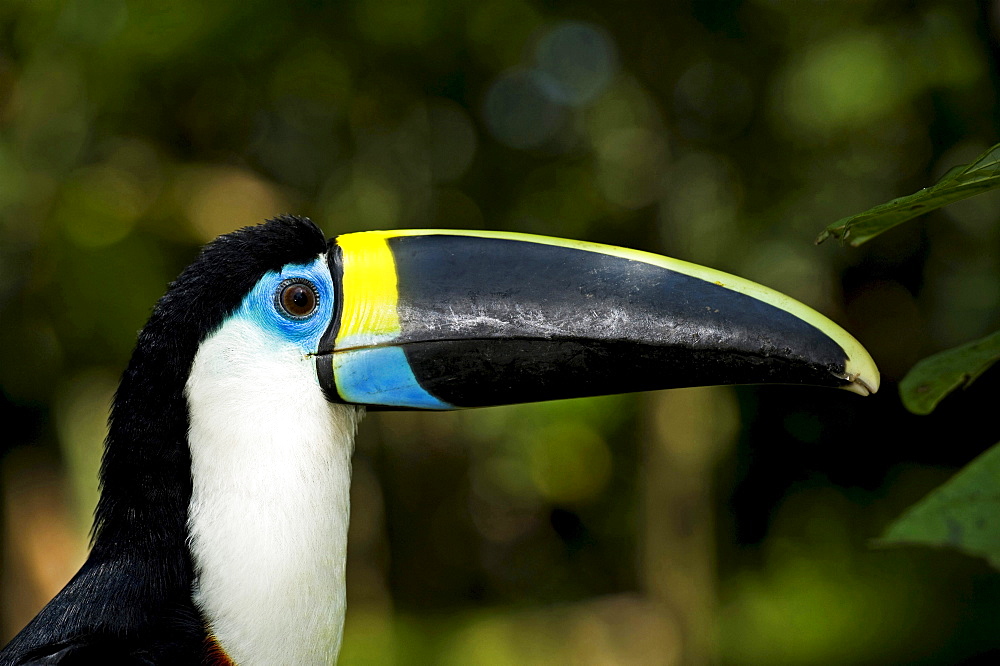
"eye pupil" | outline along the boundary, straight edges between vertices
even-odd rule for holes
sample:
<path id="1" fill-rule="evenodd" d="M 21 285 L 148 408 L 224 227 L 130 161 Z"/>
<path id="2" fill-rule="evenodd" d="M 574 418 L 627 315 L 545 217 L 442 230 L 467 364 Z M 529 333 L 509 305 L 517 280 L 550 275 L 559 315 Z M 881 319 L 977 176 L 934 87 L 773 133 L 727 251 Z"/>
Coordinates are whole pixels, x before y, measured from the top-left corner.
<path id="1" fill-rule="evenodd" d="M 309 301 L 307 290 L 301 287 L 296 287 L 289 290 L 291 294 L 291 299 L 295 306 L 302 308 L 308 307 Z"/>
<path id="2" fill-rule="evenodd" d="M 294 318 L 308 317 L 316 310 L 318 303 L 318 294 L 313 286 L 303 281 L 296 280 L 284 283 L 279 289 L 276 299 L 282 310 L 288 315 Z"/>

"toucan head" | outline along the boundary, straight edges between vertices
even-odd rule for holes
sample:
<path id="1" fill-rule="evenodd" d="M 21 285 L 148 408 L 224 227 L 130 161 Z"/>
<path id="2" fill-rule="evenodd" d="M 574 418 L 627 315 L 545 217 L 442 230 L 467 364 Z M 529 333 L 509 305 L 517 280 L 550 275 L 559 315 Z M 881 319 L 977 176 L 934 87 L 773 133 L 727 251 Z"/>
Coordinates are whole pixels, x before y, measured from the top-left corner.
<path id="1" fill-rule="evenodd" d="M 825 317 L 789 297 L 749 281 L 711 269 L 649 253 L 598 244 L 513 233 L 445 230 L 351 232 L 331 239 L 325 250 L 308 259 L 267 270 L 255 284 L 235 312 L 272 341 L 315 363 L 316 378 L 329 401 L 380 408 L 444 410 L 696 385 L 766 383 L 801 384 L 844 388 L 865 395 L 878 389 L 879 373 L 869 354 L 851 335 Z M 283 217 L 271 225 L 310 225 L 305 221 Z"/>

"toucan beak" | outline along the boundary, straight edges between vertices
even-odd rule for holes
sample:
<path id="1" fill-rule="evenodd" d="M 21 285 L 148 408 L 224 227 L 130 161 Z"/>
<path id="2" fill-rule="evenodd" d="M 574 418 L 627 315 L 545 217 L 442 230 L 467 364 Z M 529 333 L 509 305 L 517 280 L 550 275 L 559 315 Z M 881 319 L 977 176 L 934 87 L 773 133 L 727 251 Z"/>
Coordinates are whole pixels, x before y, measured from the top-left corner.
<path id="1" fill-rule="evenodd" d="M 328 258 L 338 292 L 336 310 L 316 358 L 320 381 L 330 400 L 374 406 L 423 409 L 444 409 L 496 405 L 676 387 L 721 384 L 774 383 L 842 387 L 864 395 L 877 391 L 880 375 L 870 355 L 850 334 L 817 312 L 780 293 L 732 275 L 648 253 L 597 244 L 512 233 L 439 230 L 346 233 L 331 241 Z"/>

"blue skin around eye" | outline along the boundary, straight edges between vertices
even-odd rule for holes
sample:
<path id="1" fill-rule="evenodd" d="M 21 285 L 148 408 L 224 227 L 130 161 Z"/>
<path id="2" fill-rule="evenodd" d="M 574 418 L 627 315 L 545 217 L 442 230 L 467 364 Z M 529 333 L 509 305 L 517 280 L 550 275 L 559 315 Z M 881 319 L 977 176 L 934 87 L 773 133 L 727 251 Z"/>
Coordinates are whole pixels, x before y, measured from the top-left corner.
<path id="1" fill-rule="evenodd" d="M 319 342 L 332 317 L 335 294 L 329 270 L 325 258 L 321 257 L 307 264 L 291 264 L 284 266 L 280 272 L 268 271 L 245 298 L 234 316 L 246 319 L 280 339 L 297 344 L 306 355 L 318 351 Z M 336 368 L 338 391 L 346 400 L 359 404 L 381 405 L 427 409 L 454 409 L 452 405 L 439 400 L 420 387 L 400 347 L 379 347 L 346 352 L 338 361 Z M 315 286 L 319 299 L 317 310 L 310 316 L 303 319 L 292 319 L 283 314 L 275 302 L 275 295 L 283 282 L 289 279 L 305 279 Z"/>
<path id="2" fill-rule="evenodd" d="M 320 340 L 332 316 L 335 295 L 329 270 L 323 256 L 308 264 L 290 264 L 283 267 L 280 272 L 270 271 L 266 272 L 246 297 L 234 316 L 244 318 L 257 324 L 260 328 L 297 345 L 307 354 L 317 351 Z M 319 299 L 317 310 L 310 316 L 303 319 L 291 319 L 281 313 L 275 303 L 275 294 L 284 280 L 297 278 L 307 280 L 315 286 Z"/>

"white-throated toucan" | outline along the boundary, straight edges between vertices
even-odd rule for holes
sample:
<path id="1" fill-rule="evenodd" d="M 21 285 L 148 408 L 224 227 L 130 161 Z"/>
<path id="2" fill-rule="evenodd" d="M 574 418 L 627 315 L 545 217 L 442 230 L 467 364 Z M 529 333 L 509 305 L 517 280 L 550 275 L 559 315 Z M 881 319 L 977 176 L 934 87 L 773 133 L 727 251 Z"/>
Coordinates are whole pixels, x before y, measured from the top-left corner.
<path id="1" fill-rule="evenodd" d="M 102 492 L 96 513 L 92 551 L 78 574 L 0 654 L 0 664 L 329 664 L 338 655 L 345 611 L 344 583 L 351 456 L 356 425 L 365 407 L 441 410 L 706 384 L 777 383 L 842 387 L 864 395 L 877 390 L 880 376 L 870 356 L 854 338 L 824 316 L 777 292 L 731 275 L 645 252 L 515 233 L 430 230 L 349 233 L 329 240 L 305 218 L 283 217 L 214 240 L 168 288 L 143 329 L 114 400 L 101 472 Z"/>

